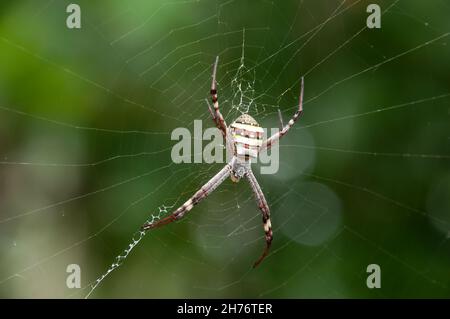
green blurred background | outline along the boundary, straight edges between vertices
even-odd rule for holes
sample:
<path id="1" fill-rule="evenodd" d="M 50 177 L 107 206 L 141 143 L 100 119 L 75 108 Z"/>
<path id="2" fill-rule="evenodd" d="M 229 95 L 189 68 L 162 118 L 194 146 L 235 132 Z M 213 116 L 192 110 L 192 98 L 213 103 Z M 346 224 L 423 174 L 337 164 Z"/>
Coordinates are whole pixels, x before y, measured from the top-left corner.
<path id="1" fill-rule="evenodd" d="M 222 164 L 174 164 L 171 160 L 171 131 L 180 126 L 192 130 L 195 118 L 203 120 L 203 128 L 213 127 L 204 99 L 208 97 L 212 63 L 219 54 L 218 84 L 221 107 L 228 123 L 246 109 L 265 127 L 278 127 L 277 108 L 281 109 L 287 122 L 297 103 L 299 77 L 305 75 L 305 114 L 280 144 L 280 170 L 274 175 L 256 174 L 271 207 L 274 240 L 270 256 L 255 270 L 250 267 L 265 245 L 260 215 L 247 184 L 226 182 L 182 221 L 146 235 L 117 269 L 108 275 L 90 296 L 96 298 L 200 297 L 355 298 L 450 297 L 450 118 L 450 1 L 376 1 L 383 11 L 380 29 L 365 29 L 368 1 L 213 1 L 209 0 L 191 1 L 77 1 L 81 8 L 81 29 L 66 28 L 68 1 L 57 0 L 1 1 L 0 14 L 0 296 L 6 298 L 81 298 L 88 294 L 92 285 L 131 242 L 138 228 L 152 215 L 172 211 L 221 168 Z M 66 283 L 68 264 L 80 264 L 82 289 L 68 289 Z M 381 268 L 381 289 L 367 289 L 367 265 L 378 264 Z"/>

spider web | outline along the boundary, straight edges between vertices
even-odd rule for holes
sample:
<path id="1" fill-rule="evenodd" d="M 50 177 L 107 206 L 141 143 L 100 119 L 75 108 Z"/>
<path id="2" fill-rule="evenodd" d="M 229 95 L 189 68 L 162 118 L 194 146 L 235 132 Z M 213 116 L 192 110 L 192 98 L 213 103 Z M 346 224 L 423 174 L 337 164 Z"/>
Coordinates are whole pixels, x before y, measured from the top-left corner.
<path id="1" fill-rule="evenodd" d="M 81 1 L 82 30 L 68 30 L 65 26 L 67 1 L 20 1 L 3 7 L 0 28 L 2 75 L 0 79 L 0 259 L 0 296 L 7 297 L 366 297 L 450 297 L 449 159 L 449 47 L 448 1 L 438 1 L 431 7 L 420 1 L 377 1 L 383 11 L 381 30 L 366 28 L 368 1 L 189 1 L 133 1 L 124 3 L 120 1 Z M 193 121 L 201 118 L 204 128 L 213 126 L 204 98 L 208 98 L 212 63 L 219 54 L 218 91 L 221 109 L 228 124 L 241 113 L 249 113 L 265 127 L 278 127 L 278 108 L 287 122 L 297 106 L 300 77 L 305 76 L 305 115 L 281 142 L 279 170 L 275 175 L 261 175 L 257 164 L 254 170 L 271 208 L 274 239 L 271 253 L 258 269 L 250 268 L 265 246 L 261 218 L 247 182 L 235 184 L 228 180 L 179 222 L 145 234 L 138 231 L 142 223 L 167 216 L 221 169 L 223 164 L 190 163 L 174 164 L 170 159 L 172 130 L 181 126 L 193 131 Z M 71 289 L 66 287 L 66 266 L 78 263 L 82 272 L 82 289 Z M 382 289 L 368 289 L 366 266 L 373 263 L 381 265 Z"/>

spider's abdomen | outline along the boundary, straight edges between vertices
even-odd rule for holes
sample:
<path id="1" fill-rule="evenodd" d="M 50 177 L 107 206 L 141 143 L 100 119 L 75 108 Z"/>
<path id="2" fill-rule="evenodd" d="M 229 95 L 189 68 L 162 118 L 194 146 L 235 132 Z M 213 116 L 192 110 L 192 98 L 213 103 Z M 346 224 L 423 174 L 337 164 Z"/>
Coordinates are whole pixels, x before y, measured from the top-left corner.
<path id="1" fill-rule="evenodd" d="M 230 126 L 231 134 L 233 138 L 235 146 L 234 155 L 239 158 L 246 160 L 253 158 L 257 158 L 259 149 L 262 144 L 262 140 L 264 131 L 259 125 L 251 116 L 247 114 L 243 114 L 234 121 Z"/>

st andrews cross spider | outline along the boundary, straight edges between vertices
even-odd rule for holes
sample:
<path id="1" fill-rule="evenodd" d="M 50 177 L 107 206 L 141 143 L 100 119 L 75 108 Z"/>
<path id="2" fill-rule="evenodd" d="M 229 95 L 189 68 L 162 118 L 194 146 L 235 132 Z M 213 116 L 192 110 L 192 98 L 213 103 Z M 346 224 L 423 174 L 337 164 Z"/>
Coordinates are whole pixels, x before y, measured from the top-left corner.
<path id="1" fill-rule="evenodd" d="M 262 191 L 251 169 L 251 161 L 257 158 L 261 150 L 268 149 L 277 141 L 285 135 L 303 113 L 303 101 L 304 79 L 302 76 L 301 81 L 298 109 L 290 120 L 287 125 L 283 125 L 283 123 L 280 110 L 279 115 L 282 129 L 264 141 L 262 139 L 263 133 L 263 129 L 254 118 L 247 114 L 242 114 L 228 127 L 219 109 L 218 97 L 216 86 L 216 74 L 219 58 L 217 55 L 214 65 L 212 76 L 211 93 L 213 108 L 208 104 L 209 110 L 214 121 L 219 129 L 220 129 L 225 140 L 227 149 L 233 156 L 230 162 L 220 171 L 198 190 L 192 197 L 170 215 L 155 222 L 148 222 L 142 226 L 142 230 L 148 230 L 165 225 L 180 219 L 197 204 L 209 195 L 226 179 L 230 177 L 233 182 L 237 182 L 244 177 L 248 180 L 262 215 L 263 226 L 265 234 L 266 246 L 262 254 L 252 267 L 258 266 L 268 254 L 273 237 L 271 224 L 269 207 Z"/>

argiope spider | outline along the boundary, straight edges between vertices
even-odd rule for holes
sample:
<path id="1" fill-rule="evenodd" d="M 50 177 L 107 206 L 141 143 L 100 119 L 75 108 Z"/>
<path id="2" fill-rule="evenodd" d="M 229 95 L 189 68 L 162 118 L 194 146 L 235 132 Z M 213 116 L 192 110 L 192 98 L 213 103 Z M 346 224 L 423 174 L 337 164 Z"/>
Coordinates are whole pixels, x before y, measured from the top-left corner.
<path id="1" fill-rule="evenodd" d="M 216 74 L 219 57 L 217 56 L 213 68 L 211 89 L 210 91 L 214 110 L 208 103 L 209 110 L 214 121 L 224 137 L 227 149 L 233 156 L 230 162 L 218 173 L 204 185 L 187 201 L 170 215 L 155 222 L 147 223 L 142 226 L 142 230 L 148 230 L 165 225 L 180 219 L 196 205 L 214 191 L 226 178 L 230 177 L 233 182 L 238 182 L 241 178 L 246 177 L 253 191 L 257 203 L 262 213 L 263 226 L 265 233 L 266 247 L 259 259 L 255 262 L 253 267 L 258 266 L 268 254 L 273 237 L 270 218 L 270 212 L 269 207 L 262 191 L 251 169 L 251 160 L 256 159 L 260 151 L 264 149 L 268 149 L 277 141 L 286 134 L 302 114 L 303 110 L 303 98 L 304 80 L 302 76 L 300 90 L 298 109 L 290 120 L 287 125 L 283 125 L 281 113 L 278 109 L 281 130 L 262 142 L 263 130 L 253 117 L 247 114 L 240 115 L 230 126 L 227 126 L 223 117 L 219 110 L 219 106 L 216 85 Z"/>

